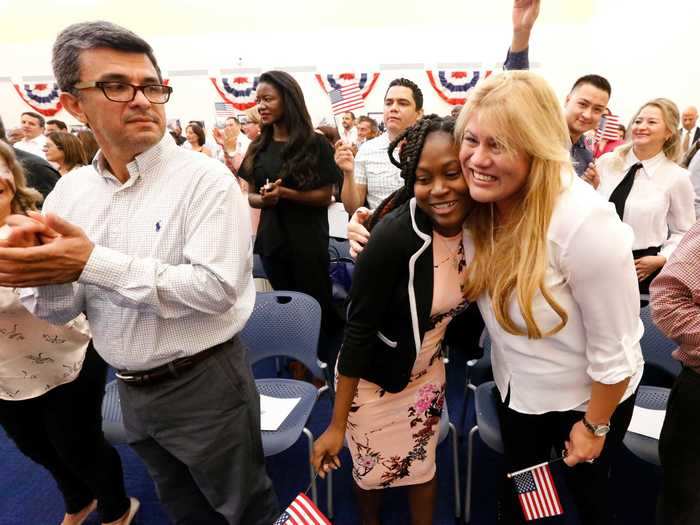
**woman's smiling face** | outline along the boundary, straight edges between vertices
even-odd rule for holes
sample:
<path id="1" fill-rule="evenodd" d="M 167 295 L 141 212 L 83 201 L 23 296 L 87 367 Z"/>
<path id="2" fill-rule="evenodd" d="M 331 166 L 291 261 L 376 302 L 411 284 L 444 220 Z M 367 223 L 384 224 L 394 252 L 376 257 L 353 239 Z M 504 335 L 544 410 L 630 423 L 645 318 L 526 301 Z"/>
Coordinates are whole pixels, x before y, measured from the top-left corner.
<path id="1" fill-rule="evenodd" d="M 478 202 L 496 204 L 499 209 L 508 209 L 517 199 L 517 195 L 525 185 L 529 174 L 531 160 L 529 156 L 523 152 L 515 152 L 507 151 L 486 122 L 480 122 L 479 113 L 475 112 L 467 123 L 463 137 L 459 155 L 461 165 L 472 199 Z"/>

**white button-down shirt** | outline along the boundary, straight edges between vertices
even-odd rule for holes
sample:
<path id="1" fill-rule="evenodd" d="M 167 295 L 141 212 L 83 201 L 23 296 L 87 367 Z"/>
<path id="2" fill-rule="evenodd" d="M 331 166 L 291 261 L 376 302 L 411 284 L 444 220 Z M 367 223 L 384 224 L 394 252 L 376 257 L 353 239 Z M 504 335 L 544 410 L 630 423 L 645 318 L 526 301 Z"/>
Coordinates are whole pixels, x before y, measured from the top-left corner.
<path id="1" fill-rule="evenodd" d="M 43 149 L 46 144 L 47 138 L 43 134 L 31 139 L 24 139 L 14 144 L 14 148 L 15 147 L 24 151 L 38 156 L 46 160 L 44 149 Z"/>
<path id="2" fill-rule="evenodd" d="M 24 292 L 23 303 L 41 317 L 61 324 L 85 310 L 92 329 L 96 349 L 108 363 L 118 369 L 134 371 L 150 369 L 181 357 L 191 355 L 229 339 L 243 328 L 253 308 L 255 292 L 252 276 L 252 250 L 248 207 L 238 185 L 225 166 L 214 159 L 177 147 L 167 132 L 161 142 L 128 163 L 129 179 L 122 185 L 109 171 L 100 152 L 92 164 L 62 177 L 44 204 L 43 211 L 55 213 L 83 228 L 95 247 L 77 283 L 34 288 Z"/>
<path id="3" fill-rule="evenodd" d="M 388 134 L 385 133 L 364 143 L 356 155 L 354 163 L 354 177 L 357 184 L 367 186 L 367 201 L 370 209 L 374 209 L 388 196 L 404 184 L 403 180 L 400 176 L 400 169 L 390 162 L 388 155 L 388 148 L 390 143 Z M 398 147 L 394 152 L 394 157 L 398 159 Z"/>
<path id="4" fill-rule="evenodd" d="M 344 144 L 351 145 L 357 144 L 358 140 L 357 129 L 355 126 L 351 127 L 349 130 L 345 130 L 345 128 L 341 126 L 338 129 L 340 137 Z"/>
<path id="5" fill-rule="evenodd" d="M 626 201 L 623 217 L 624 222 L 632 227 L 635 236 L 633 250 L 661 246 L 660 255 L 668 259 L 683 236 L 695 224 L 694 191 L 687 170 L 666 158 L 663 151 L 652 158 L 641 162 L 643 167 L 637 171 L 632 189 Z M 614 151 L 603 156 L 596 162 L 601 182 L 597 191 L 607 200 L 624 177 L 630 167 L 639 161 L 631 149 L 622 160 Z"/>
<path id="6" fill-rule="evenodd" d="M 492 362 L 495 381 L 504 402 L 510 387 L 510 408 L 525 414 L 540 414 L 552 411 L 585 410 L 590 399 L 592 382 L 615 384 L 631 377 L 623 401 L 633 393 L 642 377 L 643 361 L 639 341 L 643 333 L 643 325 L 639 317 L 639 293 L 631 251 L 633 235 L 629 227 L 621 222 L 613 209 L 598 196 L 591 186 L 581 180 L 571 171 L 564 175 L 566 188 L 556 205 L 547 231 L 549 264 L 545 278 L 545 284 L 555 300 L 569 314 L 565 327 L 551 336 L 535 339 L 506 332 L 496 320 L 490 297 L 485 294 L 477 301 L 492 342 Z M 542 332 L 550 331 L 561 319 L 538 292 L 533 301 L 533 313 Z M 512 299 L 509 311 L 514 322 L 524 329 L 525 323 L 516 299 Z M 473 254 L 473 242 L 465 232 L 465 250 Z"/>
<path id="7" fill-rule="evenodd" d="M 694 139 L 695 135 L 699 128 L 696 126 L 689 131 L 682 127 L 681 126 L 680 133 L 680 144 L 683 145 L 687 135 L 688 137 L 688 149 L 692 147 L 694 143 Z M 681 152 L 683 154 L 687 153 L 687 150 Z"/>

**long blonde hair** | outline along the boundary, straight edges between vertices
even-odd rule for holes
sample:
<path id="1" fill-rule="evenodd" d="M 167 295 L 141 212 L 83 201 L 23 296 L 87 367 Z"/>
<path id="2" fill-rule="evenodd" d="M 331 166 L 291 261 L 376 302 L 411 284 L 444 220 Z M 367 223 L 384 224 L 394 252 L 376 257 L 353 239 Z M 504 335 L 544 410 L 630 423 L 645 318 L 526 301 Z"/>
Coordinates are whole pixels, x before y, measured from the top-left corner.
<path id="1" fill-rule="evenodd" d="M 673 162 L 679 162 L 681 152 L 680 131 L 680 116 L 678 108 L 674 102 L 666 98 L 657 98 L 649 101 L 642 105 L 637 111 L 629 123 L 627 129 L 631 131 L 633 124 L 643 109 L 650 106 L 658 108 L 662 115 L 662 119 L 671 136 L 664 143 L 662 149 L 666 157 Z M 634 146 L 632 141 L 615 149 L 614 152 L 615 157 L 614 164 L 618 169 L 622 169 L 624 165 L 624 160 L 627 154 Z"/>
<path id="2" fill-rule="evenodd" d="M 562 109 L 551 87 L 538 75 L 523 71 L 511 71 L 492 76 L 481 82 L 469 95 L 467 103 L 460 114 L 455 131 L 457 140 L 462 141 L 468 122 L 477 112 L 480 122 L 488 122 L 489 128 L 508 155 L 524 154 L 529 157 L 530 166 L 527 178 L 519 193 L 518 216 L 512 214 L 506 223 L 494 229 L 492 204 L 477 205 L 465 221 L 472 234 L 475 247 L 475 256 L 465 280 L 464 292 L 466 299 L 475 300 L 483 293 L 489 293 L 497 320 L 504 330 L 515 335 L 525 335 L 535 339 L 554 334 L 565 326 L 568 320 L 567 312 L 556 302 L 544 283 L 548 262 L 547 233 L 554 208 L 563 188 L 562 168 L 572 169 L 568 150 L 570 141 Z M 536 321 L 533 311 L 533 300 L 539 291 L 548 304 L 560 318 L 560 322 L 551 330 L 543 333 Z M 525 331 L 514 322 L 508 308 L 514 295 L 526 324 Z"/>

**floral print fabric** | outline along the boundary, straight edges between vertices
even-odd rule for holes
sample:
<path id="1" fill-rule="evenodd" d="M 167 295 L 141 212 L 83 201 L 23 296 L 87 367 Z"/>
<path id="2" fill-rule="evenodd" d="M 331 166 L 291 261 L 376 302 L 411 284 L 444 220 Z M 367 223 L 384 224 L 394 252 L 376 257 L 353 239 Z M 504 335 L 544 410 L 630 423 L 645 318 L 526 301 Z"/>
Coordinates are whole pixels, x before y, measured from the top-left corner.
<path id="1" fill-rule="evenodd" d="M 445 397 L 445 370 L 442 358 L 442 341 L 449 321 L 467 306 L 460 291 L 461 276 L 466 266 L 462 259 L 455 264 L 437 264 L 451 259 L 451 253 L 463 258 L 462 235 L 447 239 L 433 233 L 434 287 L 430 329 L 425 333 L 420 351 L 413 368 L 410 382 L 403 391 L 396 393 L 386 392 L 374 383 L 360 380 L 349 414 L 346 437 L 353 461 L 353 476 L 357 484 L 365 490 L 420 484 L 430 481 L 435 474 L 435 456 L 441 415 Z"/>
<path id="2" fill-rule="evenodd" d="M 80 372 L 90 338 L 88 323 L 83 315 L 63 326 L 56 326 L 35 317 L 21 305 L 17 291 L 6 288 L 0 288 L 0 399 L 9 400 L 22 400 L 37 397 L 57 386 L 73 381 Z"/>

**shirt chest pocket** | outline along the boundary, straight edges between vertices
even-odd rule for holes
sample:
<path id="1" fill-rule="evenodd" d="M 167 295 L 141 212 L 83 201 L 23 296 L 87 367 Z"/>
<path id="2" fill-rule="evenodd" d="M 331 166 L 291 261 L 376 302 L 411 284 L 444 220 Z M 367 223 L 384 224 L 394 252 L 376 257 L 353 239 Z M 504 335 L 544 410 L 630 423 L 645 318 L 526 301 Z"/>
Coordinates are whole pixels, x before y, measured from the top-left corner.
<path id="1" fill-rule="evenodd" d="M 129 219 L 130 228 L 129 243 L 129 255 L 154 258 L 166 263 L 175 264 L 185 263 L 182 256 L 183 247 L 186 241 L 186 237 L 182 214 L 178 215 L 171 207 L 154 207 L 142 212 L 137 216 Z"/>

